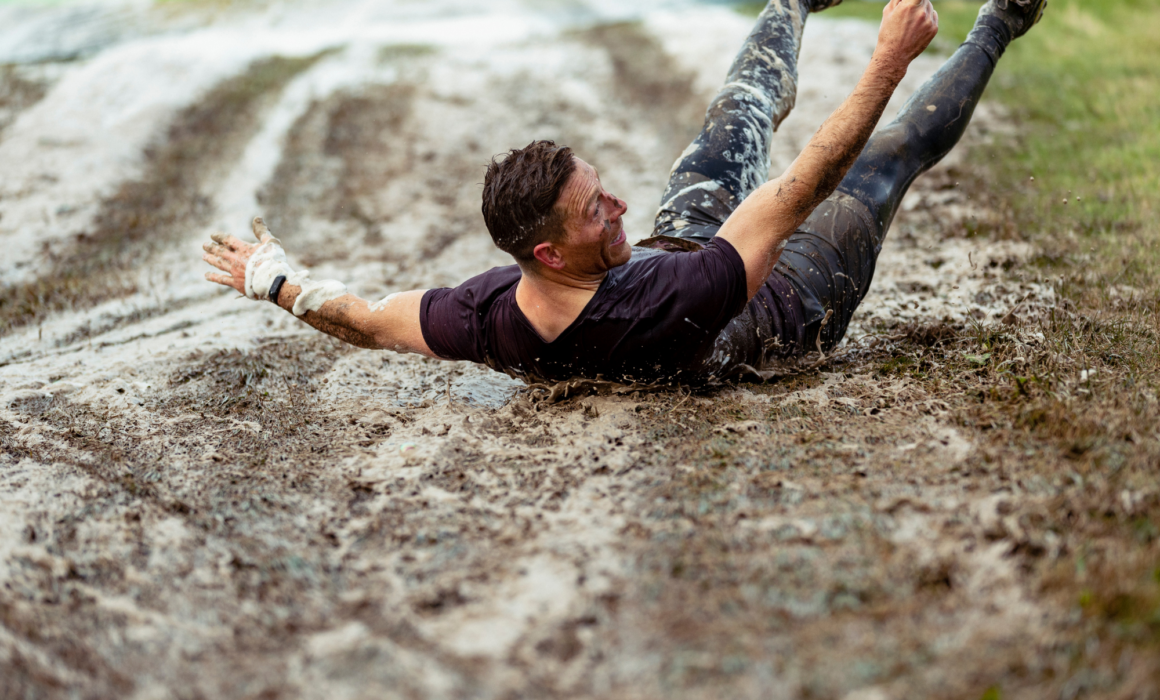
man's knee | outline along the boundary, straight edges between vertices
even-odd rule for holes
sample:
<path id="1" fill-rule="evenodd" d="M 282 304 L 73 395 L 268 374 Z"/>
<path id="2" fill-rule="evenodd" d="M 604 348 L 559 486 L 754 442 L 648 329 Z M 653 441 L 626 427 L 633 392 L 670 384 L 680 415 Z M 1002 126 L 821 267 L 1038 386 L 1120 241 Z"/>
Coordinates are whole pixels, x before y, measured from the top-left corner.
<path id="1" fill-rule="evenodd" d="M 745 81 L 733 81 L 725 85 L 710 104 L 707 113 L 707 124 L 744 119 L 754 128 L 762 130 L 772 130 L 774 116 L 787 114 L 794 105 L 796 97 L 796 92 L 783 93 L 779 91 L 772 91 Z"/>

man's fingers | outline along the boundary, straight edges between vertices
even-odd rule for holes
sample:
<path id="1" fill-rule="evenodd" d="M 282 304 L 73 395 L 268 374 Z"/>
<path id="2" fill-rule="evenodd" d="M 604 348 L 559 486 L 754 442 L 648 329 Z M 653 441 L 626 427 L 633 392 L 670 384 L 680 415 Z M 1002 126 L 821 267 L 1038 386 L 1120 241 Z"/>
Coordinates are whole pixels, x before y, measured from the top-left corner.
<path id="1" fill-rule="evenodd" d="M 239 239 L 231 235 L 221 232 L 216 232 L 211 235 L 211 239 L 217 243 L 232 251 L 247 252 L 253 248 L 254 246 Z"/>
<path id="2" fill-rule="evenodd" d="M 255 236 L 261 243 L 265 243 L 276 240 L 269 231 L 261 217 L 255 217 L 252 223 L 252 229 Z"/>
<path id="3" fill-rule="evenodd" d="M 227 272 L 232 269 L 231 263 L 223 258 L 209 253 L 207 253 L 202 256 L 203 260 L 217 268 Z"/>
<path id="4" fill-rule="evenodd" d="M 208 272 L 204 274 L 207 280 L 231 287 L 234 287 L 234 279 L 231 275 L 219 273 Z"/>
<path id="5" fill-rule="evenodd" d="M 214 244 L 203 244 L 203 250 L 207 253 L 225 261 L 230 264 L 241 263 L 240 254 L 222 245 Z"/>
<path id="6" fill-rule="evenodd" d="M 242 252 L 246 252 L 255 247 L 251 244 L 243 241 L 231 235 L 227 235 L 224 240 L 224 244 L 232 250 Z"/>

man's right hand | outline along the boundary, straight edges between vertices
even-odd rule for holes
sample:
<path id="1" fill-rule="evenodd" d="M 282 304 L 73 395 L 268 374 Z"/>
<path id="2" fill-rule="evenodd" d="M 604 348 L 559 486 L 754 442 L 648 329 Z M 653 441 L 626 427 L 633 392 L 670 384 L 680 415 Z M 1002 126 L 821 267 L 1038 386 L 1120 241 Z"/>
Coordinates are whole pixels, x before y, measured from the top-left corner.
<path id="1" fill-rule="evenodd" d="M 891 0 L 884 8 L 876 53 L 880 53 L 882 58 L 897 63 L 897 67 L 903 70 L 919 55 L 924 51 L 936 35 L 938 30 L 938 16 L 929 0 Z"/>

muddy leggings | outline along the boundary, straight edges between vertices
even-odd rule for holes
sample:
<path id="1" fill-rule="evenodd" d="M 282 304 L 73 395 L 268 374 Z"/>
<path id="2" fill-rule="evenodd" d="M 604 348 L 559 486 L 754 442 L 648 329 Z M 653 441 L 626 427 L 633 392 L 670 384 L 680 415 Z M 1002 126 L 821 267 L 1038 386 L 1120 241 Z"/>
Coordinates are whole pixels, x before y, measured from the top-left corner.
<path id="1" fill-rule="evenodd" d="M 855 309 L 869 289 L 881 245 L 902 198 L 914 179 L 945 156 L 961 137 L 996 64 L 1011 39 L 1009 29 L 995 16 L 981 16 L 965 42 L 931 79 L 911 97 L 895 120 L 875 133 L 834 194 L 822 203 L 790 238 L 766 287 L 791 289 L 800 298 L 800 328 L 750 328 L 759 345 L 781 347 L 781 355 L 801 354 L 815 348 L 818 338 L 826 351 L 842 340 Z M 799 47 L 807 11 L 802 0 L 772 0 L 761 15 L 730 71 L 725 84 L 708 109 L 704 128 L 675 164 L 656 219 L 654 235 L 708 242 L 743 199 L 769 178 L 771 136 L 795 103 Z M 768 325 L 769 314 L 750 308 L 751 325 Z M 748 362 L 763 361 L 761 349 L 737 350 Z M 771 316 L 782 319 L 799 316 L 798 312 Z"/>

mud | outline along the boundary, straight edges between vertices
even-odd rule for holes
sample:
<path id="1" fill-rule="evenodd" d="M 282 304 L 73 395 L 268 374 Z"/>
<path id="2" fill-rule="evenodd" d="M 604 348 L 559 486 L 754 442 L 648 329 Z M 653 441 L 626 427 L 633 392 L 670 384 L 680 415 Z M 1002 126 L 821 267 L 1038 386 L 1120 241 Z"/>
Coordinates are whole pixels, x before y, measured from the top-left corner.
<path id="1" fill-rule="evenodd" d="M 274 57 L 256 62 L 242 75 L 226 81 L 176 117 L 160 144 L 147 147 L 143 153 L 144 171 L 141 179 L 124 183 L 102 204 L 89 228 L 55 251 L 46 244 L 44 254 L 51 268 L 31 283 L 7 287 L 0 299 L 0 324 L 4 329 L 35 322 L 56 311 L 82 308 L 135 292 L 135 281 L 126 276 L 126 271 L 146 269 L 154 250 L 205 224 L 211 205 L 202 191 L 205 181 L 230 165 L 235 149 L 253 135 L 264 97 L 281 89 L 293 76 L 311 65 L 317 58 L 287 59 Z"/>
<path id="2" fill-rule="evenodd" d="M 0 133 L 14 121 L 19 114 L 41 100 L 46 92 L 51 79 L 52 72 L 37 69 L 21 70 L 13 66 L 4 66 L 0 71 Z"/>
<path id="3" fill-rule="evenodd" d="M 834 698 L 975 697 L 1001 683 L 1006 697 L 1040 697 L 1064 677 L 1079 645 L 1070 634 L 1071 608 L 1042 592 L 1027 569 L 1051 566 L 1069 540 L 1041 514 L 1067 483 L 1000 469 L 976 427 L 948 408 L 957 390 L 923 380 L 922 373 L 959 334 L 1050 305 L 1053 288 L 1023 270 L 1031 249 L 1000 237 L 965 236 L 991 216 L 953 186 L 963 166 L 955 157 L 918 182 L 886 243 L 875 283 L 848 341 L 826 365 L 772 382 L 698 392 L 626 390 L 554 397 L 479 367 L 359 350 L 322 337 L 279 310 L 203 283 L 198 246 L 214 228 L 245 236 L 252 216 L 263 214 L 293 260 L 371 300 L 405 289 L 453 284 L 506 260 L 491 244 L 478 214 L 479 180 L 488 157 L 538 137 L 569 143 L 600 168 L 605 185 L 629 202 L 628 235 L 645 238 L 688 118 L 702 113 L 750 26 L 747 19 L 719 7 L 560 6 L 503 2 L 484 9 L 448 2 L 299 5 L 218 15 L 171 44 L 207 49 L 239 27 L 260 28 L 245 49 L 224 48 L 219 82 L 135 113 L 137 161 L 123 162 L 103 143 L 30 141 L 28 135 L 68 132 L 45 118 L 87 105 L 93 120 L 131 113 L 118 101 L 92 102 L 91 75 L 123 66 L 132 51 L 162 52 L 152 37 L 127 40 L 73 66 L 0 137 L 0 153 L 26 153 L 26 164 L 3 174 L 0 233 L 22 285 L 50 280 L 55 258 L 41 256 L 37 237 L 50 237 L 63 259 L 88 251 L 66 233 L 93 229 L 121 192 L 149 184 L 175 218 L 146 230 L 156 246 L 130 249 L 123 293 L 66 305 L 13 317 L 0 340 L 0 670 L 12 697 L 807 697 Z M 774 169 L 787 164 L 856 81 L 875 44 L 872 26 L 808 19 L 796 108 L 774 139 Z M 295 68 L 234 112 L 207 109 L 206 99 L 241 77 L 255 55 L 316 56 L 321 38 L 290 47 L 306 25 L 335 50 Z M 168 188 L 146 176 L 157 153 L 179 153 L 197 177 Z M 190 148 L 189 114 L 231 119 L 212 148 Z M 45 201 L 79 206 L 63 234 L 34 214 Z M 32 186 L 27 173 L 54 168 L 62 151 L 91 170 L 59 170 L 58 182 Z M 981 108 L 968 141 L 1007 138 L 993 112 Z M 939 64 L 925 56 L 915 64 L 890 112 Z M 142 87 L 169 80 L 172 58 L 132 74 Z M 1009 323 L 1018 352 L 1038 353 L 1035 335 Z M 638 72 L 641 54 L 658 64 L 656 75 Z"/>

